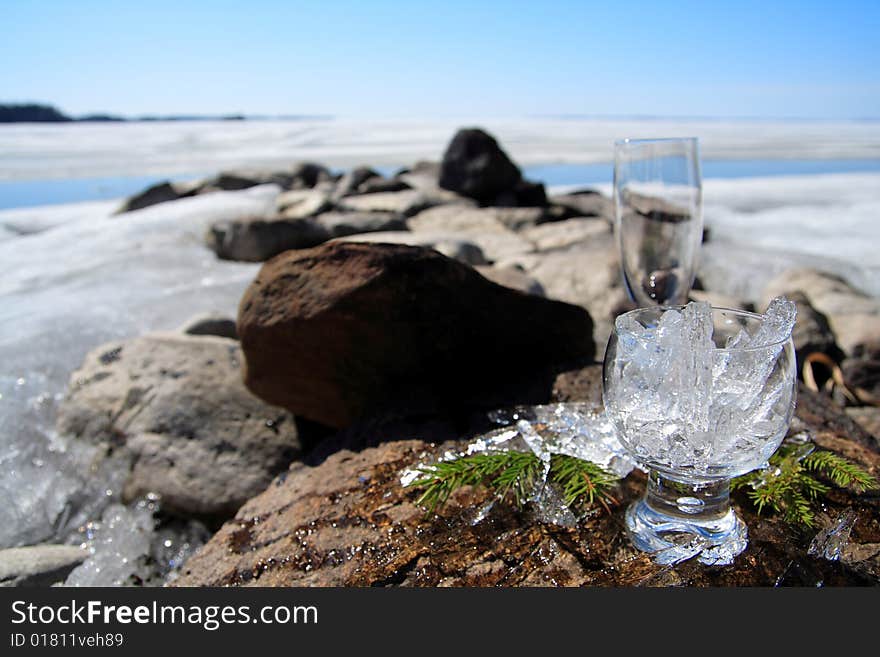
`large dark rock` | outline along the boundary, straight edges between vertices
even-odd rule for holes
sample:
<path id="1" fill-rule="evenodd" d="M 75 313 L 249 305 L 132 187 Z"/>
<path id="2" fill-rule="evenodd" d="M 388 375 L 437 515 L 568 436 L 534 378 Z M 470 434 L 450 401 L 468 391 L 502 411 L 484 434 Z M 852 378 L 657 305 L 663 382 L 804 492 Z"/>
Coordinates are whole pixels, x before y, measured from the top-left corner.
<path id="1" fill-rule="evenodd" d="M 439 181 L 440 187 L 474 199 L 485 205 L 541 205 L 546 201 L 542 185 L 540 190 L 523 183 L 521 171 L 511 160 L 491 135 L 477 128 L 459 130 L 448 146 L 442 160 Z M 517 202 L 521 195 L 525 202 Z M 500 196 L 504 201 L 497 203 Z"/>
<path id="2" fill-rule="evenodd" d="M 81 367 L 71 375 L 70 389 L 58 412 L 57 428 L 61 434 L 104 446 L 116 453 L 129 456 L 132 464 L 124 488 L 125 499 L 135 499 L 151 491 L 160 494 L 164 511 L 209 519 L 229 517 L 243 502 L 260 491 L 302 451 L 294 419 L 283 409 L 272 407 L 248 392 L 242 383 L 240 347 L 236 341 L 219 337 L 155 333 L 127 341 L 106 344 L 89 353 Z"/>
<path id="3" fill-rule="evenodd" d="M 249 389 L 262 398 L 302 416 L 334 427 L 345 427 L 360 418 L 383 411 L 428 412 L 457 407 L 527 401 L 544 382 L 548 394 L 553 370 L 567 362 L 589 360 L 594 354 L 591 317 L 583 309 L 515 291 L 488 281 L 471 268 L 429 249 L 398 245 L 334 242 L 312 250 L 288 252 L 266 263 L 240 302 L 238 329 L 246 361 L 245 381 Z"/>
<path id="4" fill-rule="evenodd" d="M 315 467 L 297 462 L 260 495 L 247 503 L 185 566 L 175 586 L 759 586 L 877 585 L 880 581 L 878 496 L 837 490 L 826 499 L 813 530 L 790 526 L 776 513 L 757 514 L 745 491 L 734 494 L 734 503 L 748 526 L 749 546 L 729 567 L 704 566 L 694 560 L 674 565 L 657 564 L 632 547 L 625 534 L 624 513 L 629 504 L 644 493 L 645 477 L 636 470 L 622 482 L 609 509 L 589 512 L 572 527 L 541 522 L 536 514 L 518 511 L 507 503 L 490 504 L 493 494 L 482 488 L 465 487 L 456 492 L 438 514 L 427 514 L 415 504 L 419 493 L 401 486 L 400 475 L 404 469 L 440 456 L 448 448 L 460 449 L 468 441 L 446 442 L 443 429 L 433 424 L 401 435 L 422 436 L 436 444 L 418 440 L 402 440 L 364 449 L 338 452 Z M 797 430 L 809 430 L 821 447 L 840 453 L 876 473 L 880 468 L 880 454 L 867 442 L 871 439 L 839 410 L 807 394 L 798 408 Z M 842 543 L 836 561 L 810 554 L 811 541 L 845 512 L 857 517 L 848 540 Z M 561 398 L 598 403 L 602 367 L 592 367 L 557 379 Z"/>

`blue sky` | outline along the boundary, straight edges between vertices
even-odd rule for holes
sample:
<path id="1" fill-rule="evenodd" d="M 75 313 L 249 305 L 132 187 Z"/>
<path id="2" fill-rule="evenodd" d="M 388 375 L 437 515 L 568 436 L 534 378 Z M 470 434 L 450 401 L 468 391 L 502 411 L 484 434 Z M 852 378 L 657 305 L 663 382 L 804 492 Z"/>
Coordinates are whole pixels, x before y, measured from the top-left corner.
<path id="1" fill-rule="evenodd" d="M 193 0 L 132 2 L 1 0 L 0 13 L 0 102 L 33 100 L 53 103 L 68 112 L 310 114 L 369 117 L 515 116 L 543 114 L 880 118 L 880 1 L 682 2 L 509 0 L 505 2 L 341 0 L 307 2 L 271 0 L 197 2 Z"/>

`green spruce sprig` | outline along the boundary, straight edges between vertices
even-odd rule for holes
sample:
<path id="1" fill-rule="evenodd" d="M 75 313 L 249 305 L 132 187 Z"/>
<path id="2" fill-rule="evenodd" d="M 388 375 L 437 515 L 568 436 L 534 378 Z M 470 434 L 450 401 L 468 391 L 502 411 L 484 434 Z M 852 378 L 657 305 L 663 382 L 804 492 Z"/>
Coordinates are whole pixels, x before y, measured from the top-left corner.
<path id="1" fill-rule="evenodd" d="M 533 494 L 544 465 L 534 453 L 505 450 L 473 454 L 417 468 L 422 476 L 410 483 L 408 487 L 424 489 L 416 503 L 426 507 L 430 513 L 443 505 L 454 491 L 463 486 L 482 485 L 495 490 L 500 497 L 511 497 L 518 507 L 523 507 Z M 548 479 L 560 487 L 565 505 L 601 503 L 607 510 L 609 503 L 617 503 L 608 490 L 619 480 L 616 476 L 593 463 L 573 457 L 558 454 L 551 457 Z"/>
<path id="2" fill-rule="evenodd" d="M 817 477 L 821 477 L 838 487 L 851 489 L 858 493 L 877 488 L 879 484 L 868 472 L 845 458 L 826 450 L 812 450 L 812 444 L 802 445 L 784 445 L 769 460 L 770 468 L 733 479 L 731 490 L 747 490 L 747 495 L 759 514 L 766 510 L 782 514 L 786 522 L 802 525 L 809 528 L 815 526 L 815 514 L 813 506 L 818 498 L 830 492 L 831 486 Z"/>

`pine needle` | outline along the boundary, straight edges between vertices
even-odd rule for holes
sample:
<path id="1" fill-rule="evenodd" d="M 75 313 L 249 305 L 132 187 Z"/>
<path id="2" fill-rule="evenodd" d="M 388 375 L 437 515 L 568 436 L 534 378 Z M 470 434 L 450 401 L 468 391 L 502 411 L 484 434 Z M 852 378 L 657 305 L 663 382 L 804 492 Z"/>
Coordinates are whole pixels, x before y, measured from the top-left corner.
<path id="1" fill-rule="evenodd" d="M 423 476 L 410 483 L 408 487 L 424 489 L 416 503 L 433 512 L 445 503 L 454 491 L 464 486 L 482 485 L 495 490 L 500 497 L 511 497 L 518 507 L 523 507 L 534 493 L 545 464 L 533 453 L 506 450 L 469 455 L 419 468 Z M 568 506 L 578 503 L 589 504 L 597 502 L 607 509 L 609 503 L 617 503 L 608 491 L 619 479 L 595 464 L 573 457 L 561 455 L 552 455 L 548 480 L 561 488 L 564 502 Z"/>
<path id="2" fill-rule="evenodd" d="M 845 458 L 826 450 L 809 451 L 810 446 L 782 446 L 770 460 L 770 469 L 752 473 L 733 479 L 731 490 L 749 489 L 747 495 L 759 514 L 766 510 L 781 514 L 787 522 L 811 528 L 815 525 L 814 503 L 830 491 L 832 487 L 815 476 L 820 476 L 840 488 L 849 488 L 859 493 L 879 487 L 877 481 L 861 467 Z"/>

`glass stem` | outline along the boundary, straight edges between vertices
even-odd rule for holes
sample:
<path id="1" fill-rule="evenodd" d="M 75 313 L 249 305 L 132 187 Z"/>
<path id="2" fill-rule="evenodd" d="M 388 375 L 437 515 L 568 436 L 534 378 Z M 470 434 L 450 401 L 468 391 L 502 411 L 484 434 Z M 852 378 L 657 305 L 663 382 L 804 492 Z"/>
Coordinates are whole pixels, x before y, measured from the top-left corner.
<path id="1" fill-rule="evenodd" d="M 725 479 L 698 483 L 689 483 L 676 480 L 653 470 L 649 474 L 646 495 L 644 501 L 649 507 L 658 513 L 693 521 L 710 521 L 723 519 L 730 511 L 729 480 Z"/>

